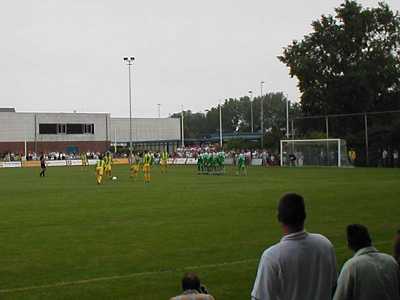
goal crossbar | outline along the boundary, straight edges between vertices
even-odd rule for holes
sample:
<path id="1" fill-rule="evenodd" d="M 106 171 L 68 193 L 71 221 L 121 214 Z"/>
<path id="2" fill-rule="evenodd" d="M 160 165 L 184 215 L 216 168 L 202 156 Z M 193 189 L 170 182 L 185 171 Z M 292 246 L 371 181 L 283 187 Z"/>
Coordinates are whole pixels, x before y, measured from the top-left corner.
<path id="1" fill-rule="evenodd" d="M 339 142 L 343 139 L 336 139 L 331 138 L 327 139 L 297 139 L 281 140 L 281 143 L 290 142 L 327 142 L 334 141 Z"/>

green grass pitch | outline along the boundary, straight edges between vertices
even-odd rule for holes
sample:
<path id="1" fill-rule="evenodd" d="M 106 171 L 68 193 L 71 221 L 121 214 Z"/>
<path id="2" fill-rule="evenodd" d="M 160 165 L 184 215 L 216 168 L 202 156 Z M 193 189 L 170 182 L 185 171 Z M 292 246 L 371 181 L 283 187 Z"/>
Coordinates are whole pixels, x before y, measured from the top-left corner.
<path id="1" fill-rule="evenodd" d="M 294 191 L 304 195 L 308 212 L 306 229 L 324 234 L 335 244 L 339 266 L 352 254 L 346 248 L 344 228 L 347 224 L 357 222 L 367 225 L 378 248 L 390 254 L 392 238 L 399 225 L 400 169 L 325 169 L 249 168 L 247 177 L 236 177 L 232 168 L 226 176 L 197 176 L 194 167 L 171 167 L 166 175 L 162 175 L 157 167 L 153 169 L 151 185 L 144 185 L 141 176 L 135 183 L 129 178 L 126 166 L 118 166 L 113 168 L 117 181 L 107 180 L 101 187 L 95 184 L 94 169 L 83 171 L 80 167 L 66 168 L 49 168 L 47 178 L 39 178 L 39 169 L 0 169 L 0 299 L 166 299 L 179 293 L 182 274 L 189 269 L 197 272 L 216 299 L 248 299 L 255 277 L 258 261 L 264 249 L 280 239 L 281 231 L 276 219 L 276 203 L 283 192 Z"/>

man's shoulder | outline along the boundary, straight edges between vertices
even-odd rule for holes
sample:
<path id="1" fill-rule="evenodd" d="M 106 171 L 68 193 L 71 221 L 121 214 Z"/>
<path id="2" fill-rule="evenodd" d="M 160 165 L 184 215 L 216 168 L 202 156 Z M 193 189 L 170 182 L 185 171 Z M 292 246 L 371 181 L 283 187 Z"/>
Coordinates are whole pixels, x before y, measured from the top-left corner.
<path id="1" fill-rule="evenodd" d="M 321 245 L 324 245 L 328 247 L 332 247 L 333 249 L 333 245 L 331 242 L 328 238 L 321 234 L 315 233 L 309 233 L 308 235 L 308 239 L 315 243 L 317 243 Z"/>
<path id="2" fill-rule="evenodd" d="M 266 249 L 265 250 L 262 255 L 262 260 L 273 260 L 279 257 L 282 252 L 282 249 L 284 246 L 282 242 L 279 242 L 271 246 Z"/>
<path id="3" fill-rule="evenodd" d="M 389 262 L 393 262 L 393 263 L 397 264 L 397 262 L 394 257 L 388 254 L 378 251 L 377 254 L 380 258 Z"/>
<path id="4" fill-rule="evenodd" d="M 391 264 L 394 266 L 398 267 L 398 263 L 397 262 L 391 255 L 378 251 L 372 253 L 372 255 L 362 255 L 355 256 L 348 260 L 349 265 L 350 264 L 357 264 L 362 263 L 366 260 L 374 259 L 378 259 L 383 263 L 387 264 Z"/>

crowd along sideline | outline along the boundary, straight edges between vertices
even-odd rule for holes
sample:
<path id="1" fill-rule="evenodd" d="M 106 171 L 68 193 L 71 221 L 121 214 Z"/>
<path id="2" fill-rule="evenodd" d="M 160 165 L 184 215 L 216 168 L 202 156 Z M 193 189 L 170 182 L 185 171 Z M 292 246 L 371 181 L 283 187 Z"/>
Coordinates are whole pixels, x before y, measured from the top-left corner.
<path id="1" fill-rule="evenodd" d="M 12 162 L 0 162 L 0 168 L 10 168 L 33 167 L 40 167 L 40 161 L 14 161 Z M 55 167 L 78 166 L 82 166 L 82 160 L 48 160 L 45 164 L 49 167 Z M 197 165 L 197 159 L 195 158 L 168 158 L 168 165 Z M 124 158 L 120 159 L 116 158 L 117 159 L 113 159 L 113 165 L 125 165 L 129 164 L 128 159 Z M 262 166 L 262 159 L 251 159 L 251 165 L 256 166 Z M 226 158 L 225 161 L 225 165 L 234 165 L 234 162 L 232 158 Z M 96 165 L 97 159 L 89 159 L 88 161 L 89 165 L 93 166 Z"/>

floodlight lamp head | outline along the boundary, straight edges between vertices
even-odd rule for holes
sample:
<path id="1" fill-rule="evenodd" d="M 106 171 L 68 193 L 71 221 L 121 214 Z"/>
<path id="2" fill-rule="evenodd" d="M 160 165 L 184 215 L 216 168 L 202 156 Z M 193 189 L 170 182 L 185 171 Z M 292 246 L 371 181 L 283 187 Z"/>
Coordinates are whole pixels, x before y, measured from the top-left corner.
<path id="1" fill-rule="evenodd" d="M 134 57 L 130 57 L 131 62 L 132 61 L 136 59 Z"/>

